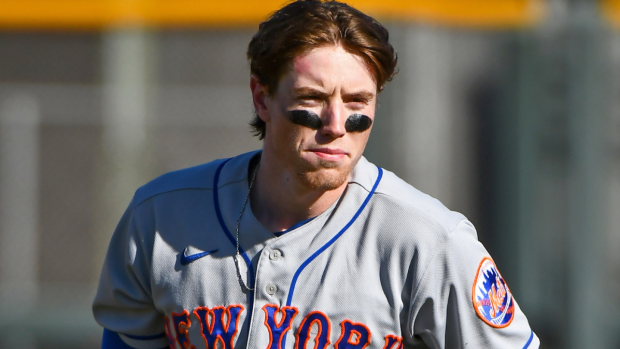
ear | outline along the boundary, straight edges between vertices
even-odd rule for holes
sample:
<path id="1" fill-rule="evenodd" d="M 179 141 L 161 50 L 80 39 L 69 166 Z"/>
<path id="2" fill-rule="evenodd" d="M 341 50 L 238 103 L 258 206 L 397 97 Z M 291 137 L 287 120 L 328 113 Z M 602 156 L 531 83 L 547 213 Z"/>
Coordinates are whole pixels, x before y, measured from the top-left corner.
<path id="1" fill-rule="evenodd" d="M 264 122 L 268 122 L 270 118 L 266 99 L 269 97 L 267 87 L 261 85 L 256 75 L 252 74 L 250 82 L 250 86 L 252 93 L 253 102 L 256 113 Z"/>

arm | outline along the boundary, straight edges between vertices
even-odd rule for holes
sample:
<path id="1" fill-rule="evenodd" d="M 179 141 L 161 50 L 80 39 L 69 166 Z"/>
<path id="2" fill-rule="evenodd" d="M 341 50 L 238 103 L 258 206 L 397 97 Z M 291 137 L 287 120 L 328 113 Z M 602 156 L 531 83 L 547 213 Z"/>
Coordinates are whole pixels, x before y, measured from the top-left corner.
<path id="1" fill-rule="evenodd" d="M 147 345 L 139 345 L 138 347 L 134 347 L 129 345 L 124 341 L 122 337 L 127 337 L 127 335 L 122 335 L 104 328 L 103 332 L 101 349 L 128 349 L 145 348 Z M 169 348 L 169 346 L 165 346 L 157 349 L 165 349 Z"/>
<path id="2" fill-rule="evenodd" d="M 411 312 L 410 332 L 412 343 L 424 342 L 429 348 L 538 348 L 539 340 L 531 329 L 528 322 L 494 263 L 482 245 L 477 240 L 475 229 L 469 221 L 463 219 L 453 231 L 448 234 L 426 269 L 420 285 L 412 299 Z"/>
<path id="3" fill-rule="evenodd" d="M 124 214 L 113 235 L 107 252 L 99 283 L 97 294 L 93 303 L 93 313 L 96 320 L 104 329 L 102 344 L 102 348 L 122 348 L 159 349 L 168 345 L 168 341 L 164 332 L 164 316 L 154 306 L 151 294 L 150 283 L 150 267 L 149 262 L 152 252 L 149 247 L 151 239 L 142 232 L 152 231 L 143 224 L 138 223 L 138 214 L 132 202 Z"/>

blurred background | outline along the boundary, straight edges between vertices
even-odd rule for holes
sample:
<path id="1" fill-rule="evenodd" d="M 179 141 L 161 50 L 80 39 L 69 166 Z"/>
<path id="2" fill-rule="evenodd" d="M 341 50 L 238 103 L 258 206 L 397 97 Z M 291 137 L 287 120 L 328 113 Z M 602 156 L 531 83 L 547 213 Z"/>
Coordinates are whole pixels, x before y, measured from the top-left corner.
<path id="1" fill-rule="evenodd" d="M 620 0 L 354 0 L 350 3 L 377 18 L 390 29 L 392 42 L 399 54 L 400 73 L 381 95 L 377 118 L 365 156 L 470 218 L 545 348 L 620 348 L 620 22 Z M 138 186 L 165 172 L 260 148 L 262 144 L 250 135 L 248 124 L 251 116 L 249 73 L 244 51 L 259 22 L 283 4 L 281 0 L 255 1 L 173 0 L 0 0 L 0 349 L 70 348 L 98 348 L 102 330 L 93 320 L 90 309 L 107 244 L 117 222 Z"/>

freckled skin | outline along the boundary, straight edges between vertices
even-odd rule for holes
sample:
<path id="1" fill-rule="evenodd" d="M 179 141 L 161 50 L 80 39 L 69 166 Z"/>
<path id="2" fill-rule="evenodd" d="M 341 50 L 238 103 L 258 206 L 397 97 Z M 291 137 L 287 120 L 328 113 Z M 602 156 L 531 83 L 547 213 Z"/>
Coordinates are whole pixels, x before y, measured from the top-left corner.
<path id="1" fill-rule="evenodd" d="M 375 113 L 378 89 L 372 71 L 362 58 L 348 52 L 342 46 L 327 46 L 316 48 L 305 54 L 295 57 L 286 73 L 280 78 L 277 89 L 272 95 L 253 75 L 250 82 L 256 114 L 265 122 L 265 135 L 262 155 L 254 189 L 250 197 L 252 210 L 259 221 L 271 231 L 281 231 L 305 219 L 319 215 L 332 205 L 346 189 L 352 170 L 361 157 L 372 128 L 371 123 L 356 114 L 364 115 L 373 120 Z M 355 115 L 350 122 L 346 122 L 351 115 Z M 315 116 L 321 120 L 320 128 Z"/>
<path id="2" fill-rule="evenodd" d="M 322 126 L 322 122 L 320 118 L 317 114 L 307 110 L 291 110 L 288 115 L 291 122 L 297 125 L 303 126 L 315 130 L 319 130 Z M 372 119 L 365 115 L 357 113 L 355 114 L 351 114 L 347 119 L 345 123 L 345 128 L 347 132 L 363 132 L 369 129 L 372 124 Z"/>
<path id="3" fill-rule="evenodd" d="M 296 177 L 304 188 L 320 191 L 344 189 L 352 169 L 362 155 L 371 127 L 364 132 L 349 132 L 346 127 L 347 119 L 353 114 L 361 114 L 373 119 L 375 114 L 377 86 L 374 77 L 363 59 L 348 52 L 339 46 L 318 47 L 307 54 L 294 58 L 291 69 L 280 79 L 277 91 L 272 95 L 261 94 L 264 107 L 257 108 L 257 114 L 266 122 L 266 134 L 263 144 L 264 152 L 260 167 L 273 169 L 277 173 L 288 173 Z M 308 123 L 315 115 L 320 118 L 321 124 L 317 130 L 318 122 Z M 296 113 L 290 114 L 294 110 L 311 112 L 304 114 Z M 324 150 L 336 151 L 341 154 L 327 154 Z M 360 123 L 355 121 L 352 126 Z"/>

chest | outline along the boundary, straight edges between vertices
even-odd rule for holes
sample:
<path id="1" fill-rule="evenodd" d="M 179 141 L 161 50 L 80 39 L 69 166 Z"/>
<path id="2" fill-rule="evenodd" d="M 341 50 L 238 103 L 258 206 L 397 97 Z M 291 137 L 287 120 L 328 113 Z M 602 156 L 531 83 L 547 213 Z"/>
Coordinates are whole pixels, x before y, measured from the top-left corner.
<path id="1" fill-rule="evenodd" d="M 302 231 L 276 238 L 260 239 L 242 244 L 237 258 L 235 241 L 230 239 L 223 230 L 214 228 L 210 234 L 196 234 L 192 225 L 181 228 L 176 224 L 173 240 L 161 227 L 154 243 L 152 269 L 152 294 L 155 305 L 165 316 L 165 329 L 172 348 L 233 348 L 341 348 L 398 348 L 401 341 L 407 310 L 403 303 L 402 295 L 408 268 L 401 262 L 399 253 L 386 253 L 360 223 L 334 240 L 339 231 L 324 222 L 316 221 Z"/>

